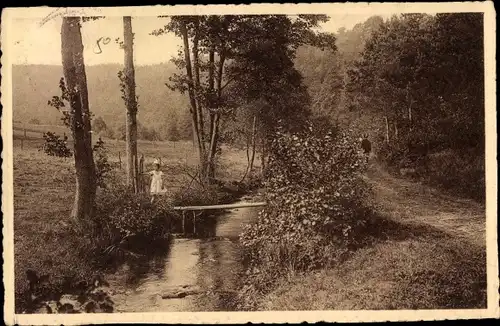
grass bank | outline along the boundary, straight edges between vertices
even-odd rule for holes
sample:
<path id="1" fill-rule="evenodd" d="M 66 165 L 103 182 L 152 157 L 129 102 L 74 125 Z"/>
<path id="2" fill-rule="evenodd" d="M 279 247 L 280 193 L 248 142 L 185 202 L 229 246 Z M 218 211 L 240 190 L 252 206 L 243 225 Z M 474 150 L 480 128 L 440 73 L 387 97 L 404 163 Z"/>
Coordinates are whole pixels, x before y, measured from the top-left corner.
<path id="1" fill-rule="evenodd" d="M 56 295 L 73 291 L 92 283 L 106 267 L 89 253 L 88 241 L 78 236 L 70 224 L 69 217 L 74 198 L 75 184 L 73 159 L 50 157 L 38 150 L 43 142 L 39 139 L 23 141 L 23 150 L 17 142 L 14 148 L 14 248 L 15 270 L 15 298 L 16 312 L 21 313 L 30 301 L 28 275 L 29 271 L 34 271 L 39 276 L 45 276 L 48 285 L 47 293 Z M 178 142 L 174 145 L 170 142 L 155 143 L 151 142 L 139 142 L 139 151 L 145 153 L 145 157 L 152 161 L 154 157 L 162 157 L 165 175 L 165 187 L 175 193 L 180 194 L 179 190 L 184 188 L 190 178 L 182 171 L 196 163 L 192 150 L 192 145 L 187 142 Z M 229 149 L 223 151 L 221 162 L 221 178 L 226 181 L 240 179 L 244 172 L 246 157 L 237 151 Z M 109 149 L 111 161 L 117 161 L 119 152 L 125 148 L 124 142 L 105 145 Z M 236 189 L 232 192 L 222 188 L 220 195 L 228 200 L 241 194 L 241 189 Z M 177 200 L 188 200 L 177 195 Z M 124 175 L 124 171 L 118 171 L 118 175 Z"/>
<path id="2" fill-rule="evenodd" d="M 366 180 L 374 186 L 376 196 L 374 204 L 379 215 L 371 220 L 364 242 L 356 249 L 351 251 L 344 261 L 335 266 L 302 274 L 290 272 L 271 289 L 250 299 L 254 303 L 253 310 L 319 310 L 396 309 L 465 309 L 486 307 L 486 276 L 485 209 L 483 205 L 474 201 L 452 197 L 428 186 L 396 178 L 379 169 L 372 169 Z"/>
<path id="3" fill-rule="evenodd" d="M 484 251 L 448 237 L 412 236 L 405 239 L 389 239 L 356 251 L 350 258 L 338 266 L 306 275 L 290 275 L 285 279 L 271 292 L 259 299 L 258 310 L 379 310 L 402 309 L 449 309 L 486 308 L 486 260 Z"/>

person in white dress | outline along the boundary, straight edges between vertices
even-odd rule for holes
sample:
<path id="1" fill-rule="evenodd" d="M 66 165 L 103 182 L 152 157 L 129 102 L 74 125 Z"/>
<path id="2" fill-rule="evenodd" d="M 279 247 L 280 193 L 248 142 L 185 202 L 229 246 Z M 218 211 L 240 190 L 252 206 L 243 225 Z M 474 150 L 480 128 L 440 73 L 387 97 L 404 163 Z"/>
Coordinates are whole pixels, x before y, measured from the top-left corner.
<path id="1" fill-rule="evenodd" d="M 164 173 L 160 170 L 160 164 L 158 160 L 155 160 L 154 163 L 155 169 L 147 173 L 151 176 L 151 181 L 150 192 L 152 197 L 151 200 L 152 204 L 156 197 L 159 193 L 163 192 L 163 177 Z"/>

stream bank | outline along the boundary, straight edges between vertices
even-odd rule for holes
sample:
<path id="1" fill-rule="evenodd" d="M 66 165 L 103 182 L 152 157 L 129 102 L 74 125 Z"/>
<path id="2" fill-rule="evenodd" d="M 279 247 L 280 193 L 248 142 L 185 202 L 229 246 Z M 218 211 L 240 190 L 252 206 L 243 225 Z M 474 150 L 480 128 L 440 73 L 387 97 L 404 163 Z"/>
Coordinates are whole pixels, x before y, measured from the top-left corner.
<path id="1" fill-rule="evenodd" d="M 45 302 L 35 313 L 45 313 L 144 312 L 195 311 L 231 311 L 236 309 L 237 304 L 236 300 L 240 277 L 243 268 L 238 240 L 245 224 L 251 222 L 257 215 L 261 207 L 247 207 L 221 211 L 209 211 L 200 219 L 207 219 L 207 222 L 200 221 L 200 228 L 195 234 L 188 231 L 193 227 L 186 222 L 187 235 L 173 234 L 163 250 L 152 248 L 155 254 L 128 260 L 104 276 L 103 280 L 96 283 L 83 294 L 64 294 L 57 300 Z M 260 194 L 253 193 L 242 197 L 234 203 L 254 201 L 260 201 Z"/>

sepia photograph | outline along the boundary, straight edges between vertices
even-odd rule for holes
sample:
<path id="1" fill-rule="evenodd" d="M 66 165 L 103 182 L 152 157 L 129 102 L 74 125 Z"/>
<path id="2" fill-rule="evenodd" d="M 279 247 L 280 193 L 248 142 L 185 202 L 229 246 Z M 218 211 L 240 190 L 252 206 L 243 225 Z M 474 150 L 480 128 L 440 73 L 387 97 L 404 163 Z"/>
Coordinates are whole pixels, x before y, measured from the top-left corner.
<path id="1" fill-rule="evenodd" d="M 118 322 L 263 322 L 407 320 L 439 319 L 499 317 L 497 234 L 497 190 L 495 78 L 495 15 L 492 2 L 443 4 L 291 4 L 74 8 L 6 8 L 2 13 L 2 198 L 4 249 L 5 323 L 10 324 L 72 324 Z"/>

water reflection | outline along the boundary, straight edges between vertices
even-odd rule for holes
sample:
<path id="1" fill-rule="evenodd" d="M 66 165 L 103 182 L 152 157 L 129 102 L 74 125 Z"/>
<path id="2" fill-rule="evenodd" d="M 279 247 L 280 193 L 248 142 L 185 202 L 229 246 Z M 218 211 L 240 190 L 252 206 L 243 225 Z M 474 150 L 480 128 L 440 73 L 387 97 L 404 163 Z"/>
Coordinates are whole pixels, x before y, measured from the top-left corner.
<path id="1" fill-rule="evenodd" d="M 197 306 L 209 311 L 230 311 L 235 309 L 237 304 L 236 299 L 237 280 L 240 272 L 241 265 L 238 257 L 236 244 L 227 239 L 219 239 L 219 240 L 203 242 L 200 245 L 200 256 L 206 257 L 203 262 L 203 268 L 200 269 L 198 276 L 198 283 L 202 287 L 208 289 L 206 295 L 197 298 Z"/>
<path id="2" fill-rule="evenodd" d="M 167 259 L 167 255 L 162 255 L 160 256 L 156 256 L 151 258 L 146 256 L 140 259 L 136 259 L 128 264 L 128 275 L 126 281 L 128 285 L 132 286 L 137 285 L 145 278 L 152 278 L 153 275 L 155 279 L 160 279 L 163 277 L 164 269 Z"/>
<path id="3" fill-rule="evenodd" d="M 187 211 L 182 214 L 181 212 L 173 224 L 172 228 L 172 232 L 176 234 L 182 234 L 182 237 L 191 238 L 196 238 L 200 239 L 214 237 L 216 234 L 216 230 L 217 226 L 226 214 L 222 211 L 202 212 L 197 212 Z"/>

